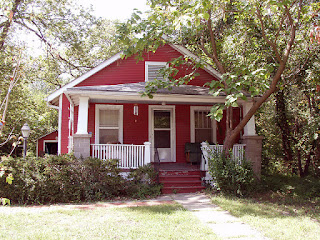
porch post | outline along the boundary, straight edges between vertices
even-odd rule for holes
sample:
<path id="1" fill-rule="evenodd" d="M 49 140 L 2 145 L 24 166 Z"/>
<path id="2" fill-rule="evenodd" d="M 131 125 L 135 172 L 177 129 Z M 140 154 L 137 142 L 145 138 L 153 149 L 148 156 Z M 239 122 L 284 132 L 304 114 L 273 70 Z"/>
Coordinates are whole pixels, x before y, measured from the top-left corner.
<path id="1" fill-rule="evenodd" d="M 145 163 L 146 165 L 150 163 L 151 161 L 151 143 L 149 142 L 144 142 L 145 148 Z"/>
<path id="2" fill-rule="evenodd" d="M 255 119 L 253 115 L 251 118 L 245 126 L 244 129 L 244 136 L 251 136 L 256 135 L 255 124 Z M 253 104 L 253 102 L 247 102 L 243 104 L 243 115 L 246 115 L 252 106 Z"/>
<path id="3" fill-rule="evenodd" d="M 208 153 L 208 148 L 209 144 L 206 142 L 202 142 L 201 144 L 202 156 L 200 168 L 201 171 L 208 171 L 208 156 L 209 158 Z"/>
<path id="4" fill-rule="evenodd" d="M 74 155 L 78 158 L 82 157 L 85 158 L 90 156 L 90 139 L 92 135 L 93 134 L 88 134 L 88 113 L 89 101 L 89 97 L 79 97 L 79 104 L 78 117 L 77 130 L 76 134 L 73 135 L 73 145 Z"/>
<path id="5" fill-rule="evenodd" d="M 255 125 L 255 120 L 253 115 L 247 124 L 244 128 L 244 134 L 242 138 L 242 143 L 246 144 L 245 151 L 245 156 L 247 160 L 251 161 L 253 170 L 257 177 L 260 178 L 261 170 L 261 166 L 262 156 L 261 158 L 262 150 L 262 143 L 263 137 L 256 134 Z M 253 102 L 247 102 L 243 104 L 243 113 L 244 115 L 248 113 L 253 104 Z"/>
<path id="6" fill-rule="evenodd" d="M 89 97 L 79 97 L 79 105 L 78 116 L 77 133 L 75 134 L 88 134 L 88 113 L 89 101 Z"/>

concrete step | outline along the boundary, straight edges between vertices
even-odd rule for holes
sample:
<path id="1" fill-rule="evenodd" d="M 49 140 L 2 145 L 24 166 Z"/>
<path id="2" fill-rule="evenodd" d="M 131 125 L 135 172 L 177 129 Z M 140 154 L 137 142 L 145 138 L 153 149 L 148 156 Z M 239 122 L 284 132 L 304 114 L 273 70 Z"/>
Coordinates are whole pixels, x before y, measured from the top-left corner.
<path id="1" fill-rule="evenodd" d="M 189 186 L 187 187 L 166 187 L 162 188 L 162 194 L 166 194 L 179 193 L 191 193 L 198 192 L 206 188 L 202 186 L 198 187 L 200 186 Z"/>

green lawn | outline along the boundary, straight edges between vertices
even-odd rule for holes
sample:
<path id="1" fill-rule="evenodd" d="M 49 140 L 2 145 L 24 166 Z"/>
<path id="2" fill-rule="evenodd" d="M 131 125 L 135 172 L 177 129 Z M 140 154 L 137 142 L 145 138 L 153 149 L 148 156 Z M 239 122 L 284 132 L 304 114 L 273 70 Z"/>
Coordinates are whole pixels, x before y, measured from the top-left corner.
<path id="1" fill-rule="evenodd" d="M 312 202 L 314 201 L 302 201 L 287 203 L 282 203 L 281 201 L 277 200 L 272 201 L 272 199 L 264 200 L 256 198 L 248 199 L 230 198 L 219 195 L 221 196 L 213 196 L 212 201 L 235 216 L 240 218 L 240 220 L 254 227 L 270 239 L 285 240 L 292 240 L 305 239 L 320 240 L 320 207 L 319 205 L 320 201 Z"/>
<path id="2" fill-rule="evenodd" d="M 178 204 L 166 204 L 168 205 L 150 206 L 123 208 L 105 208 L 99 207 L 89 210 L 72 209 L 38 210 L 32 210 L 21 207 L 12 207 L 13 211 L 1 211 L 5 208 L 0 206 L 0 239 L 44 239 L 48 240 L 53 239 L 154 239 L 217 239 L 216 235 L 211 230 L 205 226 L 193 215 Z"/>

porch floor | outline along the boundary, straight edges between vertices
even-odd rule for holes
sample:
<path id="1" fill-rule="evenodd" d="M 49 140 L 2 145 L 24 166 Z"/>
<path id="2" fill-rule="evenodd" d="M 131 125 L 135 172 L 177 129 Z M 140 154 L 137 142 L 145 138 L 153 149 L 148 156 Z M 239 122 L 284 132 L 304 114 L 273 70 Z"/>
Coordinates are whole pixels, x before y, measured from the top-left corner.
<path id="1" fill-rule="evenodd" d="M 200 170 L 200 165 L 195 164 L 193 165 L 189 163 L 160 163 L 159 169 L 165 171 L 196 171 Z"/>

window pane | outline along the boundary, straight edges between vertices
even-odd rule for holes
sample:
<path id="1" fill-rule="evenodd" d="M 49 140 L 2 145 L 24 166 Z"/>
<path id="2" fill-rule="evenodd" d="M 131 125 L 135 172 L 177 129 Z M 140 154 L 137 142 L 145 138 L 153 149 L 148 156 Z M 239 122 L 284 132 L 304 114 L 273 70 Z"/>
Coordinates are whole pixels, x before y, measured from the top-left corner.
<path id="1" fill-rule="evenodd" d="M 156 130 L 154 131 L 154 135 L 155 147 L 158 148 L 170 148 L 170 130 Z"/>
<path id="2" fill-rule="evenodd" d="M 206 141 L 211 142 L 212 140 L 212 130 L 210 129 L 196 129 L 195 132 L 195 142 L 202 142 Z"/>
<path id="3" fill-rule="evenodd" d="M 211 128 L 212 122 L 212 120 L 207 116 L 209 113 L 209 111 L 196 111 L 194 112 L 195 124 L 195 128 Z"/>
<path id="4" fill-rule="evenodd" d="M 157 110 L 155 111 L 154 112 L 154 128 L 170 128 L 170 113 L 169 111 L 165 111 Z"/>
<path id="5" fill-rule="evenodd" d="M 112 144 L 119 143 L 119 135 L 118 137 L 119 130 L 117 129 L 100 129 L 99 134 L 99 143 L 102 144 Z"/>
<path id="6" fill-rule="evenodd" d="M 99 117 L 100 128 L 101 127 L 118 127 L 119 117 L 119 111 L 117 110 L 100 110 Z"/>

